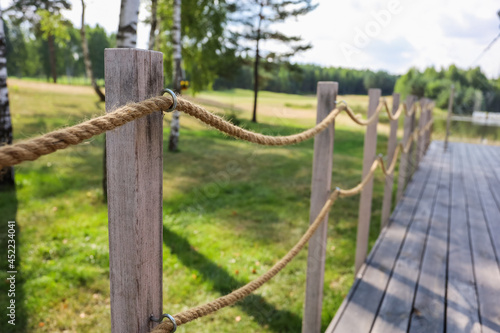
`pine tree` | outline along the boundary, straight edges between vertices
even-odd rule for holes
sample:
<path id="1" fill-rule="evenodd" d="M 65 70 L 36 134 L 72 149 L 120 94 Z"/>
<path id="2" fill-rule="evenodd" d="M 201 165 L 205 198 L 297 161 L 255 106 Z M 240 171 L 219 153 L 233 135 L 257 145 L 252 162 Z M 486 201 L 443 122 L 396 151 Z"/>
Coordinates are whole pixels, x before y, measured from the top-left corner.
<path id="1" fill-rule="evenodd" d="M 243 30 L 234 32 L 241 39 L 243 39 L 243 45 L 253 44 L 254 53 L 254 101 L 252 121 L 257 122 L 257 101 L 260 77 L 259 72 L 261 68 L 261 59 L 266 59 L 265 64 L 276 64 L 285 60 L 299 52 L 307 50 L 311 48 L 312 44 L 303 44 L 300 36 L 288 36 L 271 28 L 273 24 L 283 22 L 289 18 L 304 15 L 315 9 L 318 4 L 312 4 L 312 0 L 241 0 L 234 3 L 236 7 L 232 18 L 233 22 L 243 27 Z M 289 52 L 265 52 L 261 46 L 261 42 L 272 40 L 283 43 L 289 47 Z M 242 48 L 243 52 L 249 51 L 251 47 Z"/>

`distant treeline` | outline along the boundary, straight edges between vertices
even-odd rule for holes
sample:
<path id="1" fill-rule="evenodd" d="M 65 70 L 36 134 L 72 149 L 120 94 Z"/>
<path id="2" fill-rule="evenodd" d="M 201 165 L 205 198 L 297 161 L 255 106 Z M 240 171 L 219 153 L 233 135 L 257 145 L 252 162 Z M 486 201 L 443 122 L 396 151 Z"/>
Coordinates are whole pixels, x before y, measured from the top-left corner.
<path id="1" fill-rule="evenodd" d="M 361 70 L 335 67 L 323 67 L 316 65 L 290 64 L 284 63 L 269 71 L 264 72 L 261 76 L 261 90 L 297 94 L 316 94 L 317 81 L 334 81 L 339 82 L 339 94 L 366 94 L 369 88 L 381 88 L 384 95 L 392 94 L 398 76 L 390 74 L 384 71 Z M 253 89 L 253 70 L 250 65 L 244 64 L 232 79 L 217 78 L 213 85 L 213 89 L 218 90 L 235 88 L 248 89 Z"/>
<path id="2" fill-rule="evenodd" d="M 383 95 L 390 95 L 394 91 L 402 94 L 403 98 L 410 94 L 435 100 L 438 107 L 447 108 L 451 85 L 455 85 L 455 113 L 468 114 L 475 110 L 482 110 L 500 112 L 500 78 L 491 81 L 482 73 L 479 67 L 466 70 L 458 68 L 454 65 L 437 70 L 432 66 L 423 71 L 413 68 L 401 76 L 393 75 L 383 71 L 360 70 L 336 67 L 325 67 L 307 64 L 294 64 L 284 63 L 263 64 L 264 70 L 260 72 L 261 81 L 259 90 L 297 94 L 316 94 L 317 81 L 339 81 L 339 94 L 366 94 L 369 88 L 381 88 Z M 48 80 L 51 75 L 47 43 L 45 39 L 36 37 L 29 29 L 14 25 L 6 19 L 7 67 L 9 76 L 28 77 L 44 77 Z M 63 43 L 56 43 L 57 74 L 72 77 L 85 77 L 85 70 L 79 30 L 69 25 L 69 39 Z M 253 89 L 253 75 L 252 60 L 235 57 L 231 62 L 231 73 L 226 70 L 215 76 L 212 82 L 207 82 L 202 88 L 211 88 L 218 90 L 237 88 Z M 86 29 L 94 76 L 99 79 L 104 78 L 104 49 L 114 47 L 116 36 L 108 33 L 98 25 Z M 192 75 L 188 69 L 186 73 L 188 81 Z M 166 73 L 167 85 L 169 80 L 168 72 Z"/>
<path id="3" fill-rule="evenodd" d="M 44 77 L 49 78 L 51 74 L 49 61 L 48 44 L 46 40 L 42 38 L 37 38 L 29 29 L 25 29 L 21 26 L 12 24 L 6 20 L 5 28 L 6 32 L 7 60 L 7 68 L 9 76 L 25 77 Z M 80 29 L 68 26 L 69 39 L 61 43 L 55 43 L 57 73 L 60 75 L 65 75 L 69 77 L 81 77 L 85 76 L 85 70 L 80 33 Z M 104 49 L 114 47 L 115 43 L 115 34 L 108 35 L 102 26 L 97 25 L 94 27 L 86 27 L 87 38 L 94 76 L 97 78 L 104 78 Z"/>
<path id="4" fill-rule="evenodd" d="M 404 97 L 410 94 L 420 97 L 427 97 L 433 99 L 438 107 L 445 109 L 448 105 L 449 98 L 452 84 L 455 88 L 454 101 L 454 113 L 467 114 L 480 110 L 496 112 L 500 112 L 500 78 L 493 80 L 489 80 L 481 71 L 479 67 L 464 70 L 452 65 L 445 69 L 436 70 L 434 67 L 429 67 L 422 72 L 414 68 L 410 69 L 407 73 L 399 78 L 395 86 L 395 91 L 402 94 Z"/>

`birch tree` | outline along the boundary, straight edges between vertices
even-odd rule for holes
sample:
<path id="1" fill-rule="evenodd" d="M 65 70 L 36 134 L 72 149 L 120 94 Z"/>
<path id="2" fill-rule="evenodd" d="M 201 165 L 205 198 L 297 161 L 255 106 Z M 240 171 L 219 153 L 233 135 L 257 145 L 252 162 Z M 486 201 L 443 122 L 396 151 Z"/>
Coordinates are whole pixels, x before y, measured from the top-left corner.
<path id="1" fill-rule="evenodd" d="M 96 82 L 93 72 L 92 67 L 92 63 L 90 57 L 87 39 L 85 29 L 85 12 L 86 6 L 84 0 L 81 0 L 82 6 L 81 27 L 80 31 L 82 47 L 83 54 L 84 58 L 84 62 L 87 76 L 91 81 L 91 85 L 98 96 L 101 102 L 105 102 L 105 96 L 100 89 Z"/>
<path id="2" fill-rule="evenodd" d="M 150 50 L 154 50 L 155 46 L 156 39 L 157 19 L 157 0 L 152 0 L 151 3 L 151 27 L 149 37 L 148 49 Z"/>
<path id="3" fill-rule="evenodd" d="M 174 91 L 179 95 L 181 92 L 182 68 L 181 67 L 182 58 L 181 45 L 181 0 L 174 0 L 173 5 L 173 18 L 172 35 L 174 67 L 173 76 L 173 85 Z M 171 122 L 171 130 L 169 140 L 169 151 L 178 151 L 180 120 L 180 115 L 178 111 L 174 109 Z"/>
<path id="4" fill-rule="evenodd" d="M 121 0 L 121 6 L 119 24 L 117 36 L 117 48 L 136 48 L 137 34 L 137 27 L 139 10 L 140 0 Z M 106 173 L 107 175 L 106 158 L 106 138 L 105 136 L 104 151 L 104 156 L 103 161 L 104 165 L 103 186 L 103 191 L 105 198 L 107 194 L 107 180 Z"/>
<path id="5" fill-rule="evenodd" d="M 302 40 L 300 36 L 288 36 L 271 28 L 274 23 L 281 23 L 292 17 L 297 17 L 308 13 L 316 8 L 318 4 L 312 4 L 312 0 L 241 0 L 235 2 L 236 9 L 233 16 L 233 21 L 243 26 L 242 30 L 235 33 L 245 42 L 254 44 L 255 53 L 254 60 L 254 100 L 252 121 L 257 122 L 257 102 L 260 78 L 259 72 L 261 67 L 261 58 L 264 58 L 264 63 L 268 66 L 273 63 L 276 64 L 285 60 L 299 52 L 310 49 L 313 45 L 300 43 Z M 289 50 L 285 52 L 266 52 L 261 48 L 263 42 L 268 40 L 280 42 L 288 46 Z M 245 51 L 250 48 L 246 47 Z"/>
<path id="6" fill-rule="evenodd" d="M 119 25 L 117 36 L 117 48 L 136 48 L 137 34 L 137 27 L 139 10 L 140 0 L 121 0 L 121 7 Z"/>
<path id="7" fill-rule="evenodd" d="M 6 39 L 1 7 L 0 10 L 0 145 L 7 145 L 12 144 L 13 138 L 12 127 L 9 103 L 7 83 L 7 74 L 6 43 Z M 0 170 L 0 187 L 14 187 L 14 169 L 11 167 L 6 167 Z"/>

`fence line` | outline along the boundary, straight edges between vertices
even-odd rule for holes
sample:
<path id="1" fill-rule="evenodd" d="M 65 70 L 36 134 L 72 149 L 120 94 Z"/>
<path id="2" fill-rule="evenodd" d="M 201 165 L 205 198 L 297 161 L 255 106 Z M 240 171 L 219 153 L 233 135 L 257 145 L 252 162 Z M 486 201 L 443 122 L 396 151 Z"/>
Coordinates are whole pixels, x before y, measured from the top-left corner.
<path id="1" fill-rule="evenodd" d="M 397 149 L 394 157 L 389 167 L 386 167 L 382 157 L 379 155 L 371 165 L 366 175 L 360 183 L 354 187 L 346 190 L 341 189 L 337 187 L 330 195 L 313 222 L 301 238 L 287 254 L 281 259 L 267 272 L 259 277 L 227 295 L 218 298 L 208 303 L 181 312 L 173 316 L 177 326 L 182 325 L 194 320 L 208 315 L 233 304 L 249 295 L 271 279 L 283 269 L 302 249 L 311 238 L 329 212 L 331 208 L 338 198 L 343 198 L 358 195 L 373 178 L 375 172 L 379 166 L 385 176 L 389 175 L 395 168 L 398 155 L 404 145 L 400 143 Z M 174 327 L 172 321 L 165 321 L 155 328 L 151 333 L 171 333 Z M 424 131 L 417 131 L 416 134 L 420 137 Z M 424 129 L 430 127 L 433 123 L 429 123 Z"/>
<path id="2" fill-rule="evenodd" d="M 130 122 L 159 111 L 167 112 L 173 103 L 172 96 L 157 96 L 135 103 L 130 103 L 107 114 L 73 126 L 50 132 L 42 136 L 6 146 L 0 147 L 0 168 L 16 165 L 26 161 L 33 161 L 40 157 L 82 142 L 93 137 L 122 126 Z M 376 113 L 366 120 L 355 114 L 346 102 L 342 102 L 320 123 L 314 127 L 302 132 L 288 136 L 268 136 L 243 129 L 210 112 L 198 105 L 178 96 L 178 104 L 176 110 L 181 111 L 198 119 L 210 126 L 230 136 L 261 145 L 275 146 L 296 144 L 312 138 L 330 125 L 340 113 L 345 112 L 356 123 L 363 126 L 368 126 L 380 112 L 384 111 L 391 115 L 384 99 L 381 100 Z M 410 109 L 407 113 L 414 116 L 416 109 Z"/>
<path id="3" fill-rule="evenodd" d="M 316 136 L 321 133 L 327 136 L 323 144 L 315 145 L 315 155 L 321 156 L 325 151 L 326 157 L 318 158 L 317 168 L 326 168 L 331 177 L 331 159 L 333 152 L 334 119 L 343 111 L 358 125 L 367 126 L 362 182 L 349 190 L 336 189 L 317 201 L 319 212 L 311 215 L 314 219 L 305 233 L 290 251 L 282 258 L 266 273 L 231 293 L 206 304 L 182 312 L 172 317 L 177 326 L 207 315 L 232 304 L 247 296 L 279 273 L 300 251 L 315 233 L 322 223 L 326 226 L 325 221 L 330 209 L 338 198 L 353 196 L 362 193 L 360 205 L 360 221 L 364 219 L 358 227 L 358 239 L 356 259 L 356 272 L 365 260 L 368 240 L 367 235 L 370 219 L 372 189 L 374 173 L 379 166 L 386 177 L 392 177 L 400 153 L 403 153 L 401 164 L 406 160 L 405 170 L 408 168 L 414 144 L 417 143 L 415 162 L 415 168 L 429 144 L 431 128 L 433 122 L 431 114 L 432 102 L 422 99 L 419 104 L 420 108 L 419 126 L 414 129 L 415 117 L 417 110 L 417 103 L 412 102 L 396 107 L 397 103 L 393 105 L 394 112 L 390 111 L 386 101 L 380 97 L 380 89 L 371 89 L 369 110 L 366 120 L 355 114 L 346 102 L 336 102 L 334 97 L 328 102 L 337 104 L 333 111 L 330 103 L 323 111 L 322 121 L 319 116 L 317 125 L 303 132 L 288 136 L 268 136 L 246 130 L 234 125 L 193 103 L 178 97 L 178 109 L 231 136 L 254 143 L 265 145 L 286 145 L 299 143 Z M 0 167 L 13 165 L 29 160 L 34 160 L 39 157 L 81 142 L 91 137 L 119 127 L 157 111 L 167 111 L 174 102 L 171 96 L 159 96 L 121 107 L 105 115 L 74 126 L 49 133 L 44 136 L 9 146 L 0 147 Z M 386 166 L 381 156 L 375 157 L 378 115 L 385 111 L 393 124 L 403 113 L 407 116 L 405 120 L 405 134 L 403 140 L 394 148 L 393 155 L 389 156 L 390 166 Z M 138 177 L 144 182 L 144 175 L 151 171 L 147 154 L 138 158 L 145 167 L 135 167 L 133 175 L 129 169 L 123 176 Z M 108 151 L 113 151 L 115 145 L 122 140 L 138 140 L 138 133 L 149 126 L 138 125 L 141 129 L 111 142 Z M 169 320 L 157 326 L 153 332 L 171 332 L 175 324 Z M 150 81 L 144 79 L 149 74 L 140 73 L 144 68 L 137 69 L 140 78 L 138 84 L 145 84 Z M 114 305 L 112 311 L 126 308 L 124 303 L 133 303 L 128 299 Z M 313 303 L 320 304 L 322 295 L 317 293 L 309 300 Z M 140 314 L 141 327 L 150 325 L 147 318 Z M 326 233 L 322 233 L 318 240 L 320 247 L 326 240 Z M 402 183 L 400 171 L 400 185 L 405 185 L 409 175 L 404 174 Z M 140 213 L 136 219 L 142 223 L 148 222 Z M 124 195 L 122 191 L 115 187 L 114 196 Z M 126 191 L 135 191 L 139 194 L 145 192 L 137 191 L 135 184 Z M 319 264 L 324 266 L 325 256 L 320 256 Z M 142 251 L 148 248 L 148 243 L 140 245 Z M 150 301 L 142 310 L 150 311 Z M 115 251 L 115 256 L 124 256 L 123 252 Z M 330 182 L 325 174 L 328 185 L 324 190 L 328 192 Z M 314 320 L 316 326 L 321 317 L 316 316 Z M 137 52 L 137 50 L 122 50 L 119 52 Z M 119 331 L 114 320 L 113 331 Z M 136 282 L 132 281 L 136 288 L 143 288 L 140 283 L 137 287 Z M 127 180 L 123 178 L 114 182 L 122 183 Z M 330 163 L 330 169 L 324 167 L 324 163 Z M 115 161 L 120 160 L 119 154 L 115 154 Z M 125 265 L 128 258 L 123 258 L 123 263 L 118 265 Z M 141 265 L 136 265 L 135 268 L 139 273 Z M 144 139 L 140 145 L 147 144 L 148 140 Z M 125 102 L 117 97 L 116 103 Z M 112 236 L 110 226 L 110 250 Z M 325 133 L 325 129 L 330 129 L 329 135 Z M 125 318 L 123 313 L 116 318 Z M 142 94 L 151 94 L 151 90 Z M 142 99 L 134 95 L 133 99 Z M 308 280 L 312 272 L 308 271 Z M 120 203 L 117 208 L 123 207 Z"/>

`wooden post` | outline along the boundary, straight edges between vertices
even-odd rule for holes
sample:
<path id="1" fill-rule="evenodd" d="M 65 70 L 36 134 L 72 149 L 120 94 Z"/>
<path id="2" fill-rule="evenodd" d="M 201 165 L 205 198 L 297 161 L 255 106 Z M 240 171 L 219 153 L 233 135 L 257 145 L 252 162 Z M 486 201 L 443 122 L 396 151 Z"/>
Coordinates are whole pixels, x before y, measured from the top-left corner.
<path id="1" fill-rule="evenodd" d="M 451 88 L 447 115 L 446 134 L 445 139 L 444 150 L 447 150 L 449 137 L 450 133 L 451 118 L 453 111 L 454 95 L 454 91 L 455 89 L 453 84 L 452 83 Z"/>
<path id="2" fill-rule="evenodd" d="M 417 149 L 416 156 L 415 171 L 416 171 L 423 156 L 425 143 L 425 133 L 421 134 L 420 133 L 423 129 L 425 127 L 427 114 L 426 109 L 427 111 L 427 99 L 423 98 L 420 99 L 421 109 L 421 113 L 420 115 L 418 127 L 419 131 L 419 136 L 417 142 Z"/>
<path id="3" fill-rule="evenodd" d="M 161 112 L 157 112 L 127 124 L 107 133 L 106 147 L 107 151 L 107 163 L 109 238 L 111 313 L 111 329 L 112 333 L 125 332 L 149 332 L 153 325 L 150 319 L 151 314 L 159 318 L 162 312 L 162 220 L 163 124 Z M 161 94 L 163 82 L 163 55 L 159 52 L 131 49 L 105 49 L 106 112 L 129 102 L 136 102 Z"/>
<path id="4" fill-rule="evenodd" d="M 426 121 L 425 125 L 427 129 L 426 128 L 425 135 L 425 139 L 424 156 L 427 151 L 428 147 L 430 143 L 431 135 L 431 128 L 429 127 L 427 127 L 432 118 L 432 108 L 431 108 L 433 101 L 430 99 L 428 99 L 426 115 Z"/>
<path id="5" fill-rule="evenodd" d="M 388 223 L 391 211 L 392 205 L 392 197 L 394 180 L 394 173 L 388 174 L 385 179 L 385 183 L 384 196 L 382 210 L 381 228 L 383 229 Z M 391 120 L 390 125 L 390 133 L 388 142 L 387 159 L 387 167 L 391 163 L 397 146 L 397 138 L 398 120 Z M 397 111 L 399 107 L 400 95 L 395 93 L 393 95 L 393 102 L 392 111 L 393 115 Z"/>
<path id="6" fill-rule="evenodd" d="M 402 199 L 405 187 L 408 179 L 410 168 L 410 164 L 411 150 L 407 153 L 402 152 L 400 160 L 399 170 L 398 175 L 398 179 L 397 200 L 398 202 Z M 415 113 L 411 116 L 406 116 L 404 120 L 404 125 L 403 144 L 406 145 L 411 136 L 413 129 L 412 125 Z M 411 110 L 414 106 L 415 102 L 414 96 L 407 96 L 406 102 L 407 110 Z"/>
<path id="7" fill-rule="evenodd" d="M 369 231 L 371 212 L 373 188 L 373 177 L 365 186 L 361 193 L 359 209 L 359 216 L 357 236 L 355 267 L 355 273 L 358 273 L 365 260 L 367 255 Z M 362 178 L 363 180 L 368 173 L 376 157 L 377 133 L 378 116 L 377 119 L 371 124 L 367 126 L 365 134 L 364 145 L 363 171 Z M 371 117 L 375 112 L 379 104 L 381 95 L 381 89 L 369 89 L 369 105 L 367 115 L 367 117 Z"/>
<path id="8" fill-rule="evenodd" d="M 305 304 L 302 328 L 302 333 L 319 333 L 321 330 L 321 323 L 322 303 L 327 236 L 328 216 L 326 216 L 322 224 L 316 231 L 309 242 L 308 253 Z M 315 137 L 311 192 L 310 217 L 310 224 L 314 221 L 330 195 L 332 171 L 334 135 L 334 122 L 328 128 Z M 318 82 L 317 89 L 317 124 L 327 117 L 334 108 L 338 90 L 338 83 L 334 82 Z"/>
<path id="9" fill-rule="evenodd" d="M 428 140 L 427 146 L 427 150 L 432 140 L 432 136 L 434 125 L 433 123 L 429 128 L 428 131 L 428 135 L 427 142 Z M 434 100 L 433 102 L 432 100 L 432 106 L 433 107 L 429 108 L 428 121 L 433 121 Z"/>

